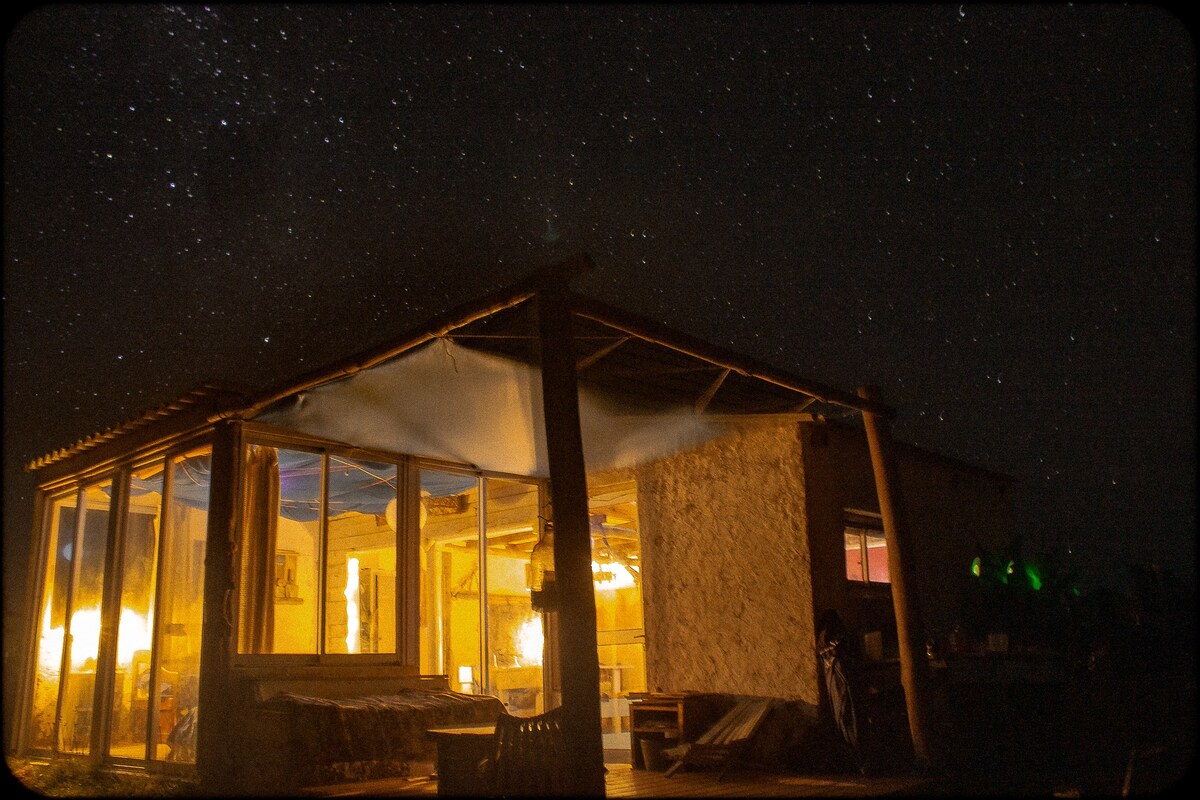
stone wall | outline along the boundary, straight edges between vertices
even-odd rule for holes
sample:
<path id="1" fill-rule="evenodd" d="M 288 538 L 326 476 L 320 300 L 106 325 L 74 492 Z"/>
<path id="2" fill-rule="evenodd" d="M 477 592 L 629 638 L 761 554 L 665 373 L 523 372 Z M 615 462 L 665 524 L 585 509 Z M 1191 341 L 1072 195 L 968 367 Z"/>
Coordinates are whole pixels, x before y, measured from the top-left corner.
<path id="1" fill-rule="evenodd" d="M 809 559 L 804 514 L 804 481 L 794 415 L 739 420 L 728 435 L 636 469 L 645 581 L 644 592 L 648 688 L 657 691 L 703 691 L 779 697 L 816 703 L 818 698 Z"/>

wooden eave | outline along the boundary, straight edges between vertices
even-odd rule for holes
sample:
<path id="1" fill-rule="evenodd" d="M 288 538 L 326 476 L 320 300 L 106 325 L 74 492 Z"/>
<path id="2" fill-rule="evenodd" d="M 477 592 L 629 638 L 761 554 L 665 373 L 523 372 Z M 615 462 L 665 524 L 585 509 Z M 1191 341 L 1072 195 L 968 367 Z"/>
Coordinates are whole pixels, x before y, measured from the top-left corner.
<path id="1" fill-rule="evenodd" d="M 229 408 L 244 405 L 247 397 L 246 390 L 215 383 L 206 383 L 169 402 L 147 411 L 121 424 L 78 440 L 73 444 L 42 456 L 25 465 L 25 470 L 38 473 L 38 484 L 51 484 L 68 476 L 96 469 L 107 462 L 133 451 L 190 437 L 210 424 L 214 417 Z"/>

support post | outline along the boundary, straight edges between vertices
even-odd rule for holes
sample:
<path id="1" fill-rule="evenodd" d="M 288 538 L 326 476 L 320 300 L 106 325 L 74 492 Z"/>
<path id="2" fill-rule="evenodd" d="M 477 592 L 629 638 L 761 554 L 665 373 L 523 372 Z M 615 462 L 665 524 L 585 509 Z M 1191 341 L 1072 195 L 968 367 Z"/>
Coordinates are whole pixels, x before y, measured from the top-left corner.
<path id="1" fill-rule="evenodd" d="M 551 281 L 538 293 L 536 303 L 539 331 L 543 406 L 555 536 L 554 561 L 559 598 L 558 623 L 566 774 L 573 785 L 564 788 L 569 795 L 603 797 L 605 792 L 600 710 L 595 600 L 591 569 L 591 543 L 588 516 L 586 477 L 579 417 L 576 361 L 572 344 L 572 312 L 565 279 Z"/>
<path id="2" fill-rule="evenodd" d="M 886 419 L 865 409 L 862 413 L 872 463 L 884 533 L 887 541 L 888 565 L 897 629 L 902 683 L 905 694 L 908 719 L 916 763 L 924 769 L 935 765 L 936 759 L 931 745 L 929 727 L 931 710 L 929 665 L 926 657 L 918 594 L 916 587 L 915 553 L 907 522 L 894 459 L 890 424 Z M 858 396 L 869 401 L 878 401 L 878 389 L 864 385 L 857 390 Z"/>
<path id="3" fill-rule="evenodd" d="M 237 486 L 241 476 L 239 422 L 225 422 L 217 424 L 213 437 L 209 511 L 204 564 L 203 605 L 198 700 L 203 712 L 197 718 L 197 770 L 203 794 L 223 795 L 238 788 L 233 774 L 234 760 L 230 748 L 234 747 L 231 715 L 222 711 L 229 708 L 232 695 L 230 669 L 233 647 L 233 621 L 236 579 L 235 544 L 239 522 L 236 504 Z"/>

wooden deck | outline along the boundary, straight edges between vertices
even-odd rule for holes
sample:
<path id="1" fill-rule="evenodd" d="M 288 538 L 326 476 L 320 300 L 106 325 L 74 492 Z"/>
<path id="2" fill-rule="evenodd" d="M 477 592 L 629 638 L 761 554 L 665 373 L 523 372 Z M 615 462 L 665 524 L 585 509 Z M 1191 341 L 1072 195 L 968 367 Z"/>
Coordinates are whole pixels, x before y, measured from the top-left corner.
<path id="1" fill-rule="evenodd" d="M 717 781 L 715 772 L 680 772 L 667 779 L 664 773 L 631 768 L 629 764 L 609 764 L 606 776 L 606 796 L 610 798 L 732 797 L 864 797 L 900 794 L 917 795 L 926 781 L 918 777 L 878 777 L 860 778 L 850 775 L 806 776 L 730 770 L 722 781 Z M 392 796 L 409 797 L 436 797 L 437 785 L 435 778 L 396 778 L 383 780 L 311 788 L 305 792 L 306 796 L 327 798 Z"/>

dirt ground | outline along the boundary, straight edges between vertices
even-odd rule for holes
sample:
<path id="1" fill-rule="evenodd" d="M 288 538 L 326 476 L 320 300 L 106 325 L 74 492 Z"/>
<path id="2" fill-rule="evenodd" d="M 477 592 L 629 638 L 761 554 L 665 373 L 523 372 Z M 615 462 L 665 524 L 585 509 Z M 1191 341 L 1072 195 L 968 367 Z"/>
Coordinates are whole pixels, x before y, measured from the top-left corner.
<path id="1" fill-rule="evenodd" d="M 943 728 L 940 743 L 944 766 L 936 785 L 945 794 L 995 795 L 1120 796 L 1127 788 L 1130 795 L 1158 793 L 1188 782 L 1195 755 L 1196 725 L 1196 676 L 1192 673 L 1080 676 L 1068 687 L 1020 685 L 970 688 L 948 697 L 950 721 Z"/>

